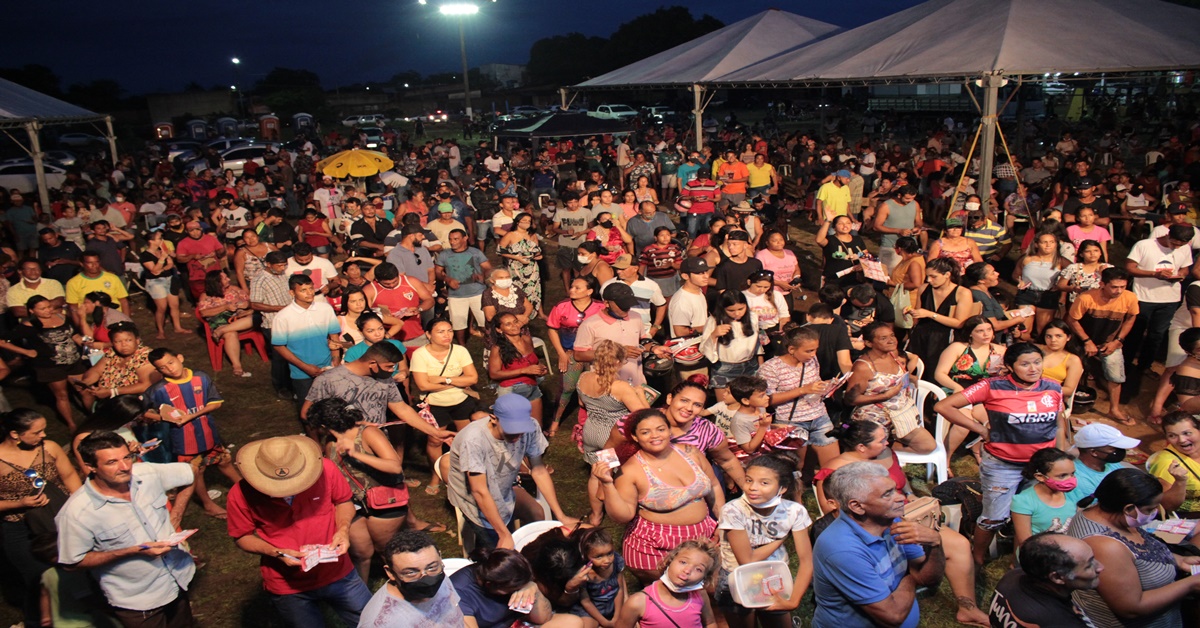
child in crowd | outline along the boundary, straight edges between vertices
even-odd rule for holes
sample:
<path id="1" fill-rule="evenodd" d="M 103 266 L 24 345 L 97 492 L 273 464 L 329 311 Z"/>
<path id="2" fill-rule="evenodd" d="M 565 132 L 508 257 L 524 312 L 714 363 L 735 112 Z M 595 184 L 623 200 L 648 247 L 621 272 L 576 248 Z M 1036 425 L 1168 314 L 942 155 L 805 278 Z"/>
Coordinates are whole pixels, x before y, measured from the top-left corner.
<path id="1" fill-rule="evenodd" d="M 164 421 L 172 424 L 170 442 L 177 461 L 191 463 L 196 469 L 196 480 L 192 488 L 180 491 L 195 490 L 195 496 L 209 515 L 224 520 L 226 512 L 208 494 L 204 479 L 204 469 L 215 464 L 232 483 L 240 482 L 242 478 L 217 432 L 211 413 L 221 406 L 223 400 L 209 376 L 201 371 L 193 371 L 184 366 L 184 356 L 166 348 L 157 348 L 150 353 L 149 360 L 164 378 L 148 389 L 144 395 L 145 419 L 151 421 Z M 175 408 L 174 416 L 163 416 L 159 411 L 163 404 Z M 177 503 L 186 504 L 181 498 Z"/>
<path id="2" fill-rule="evenodd" d="M 579 529 L 579 547 L 582 554 L 591 566 L 587 574 L 587 580 L 582 589 L 581 606 L 586 613 L 583 620 L 585 628 L 611 628 L 615 625 L 617 609 L 621 608 L 628 596 L 624 574 L 625 565 L 623 557 L 616 551 L 614 542 L 608 531 L 602 528 Z"/>
<path id="3" fill-rule="evenodd" d="M 760 351 L 758 318 L 749 309 L 746 297 L 741 291 L 727 290 L 718 297 L 704 328 L 699 349 L 714 365 L 710 370 L 711 384 L 718 400 L 728 401 L 727 392 L 729 381 L 738 376 L 751 374 L 758 369 Z"/>
<path id="4" fill-rule="evenodd" d="M 59 232 L 62 237 L 68 241 L 73 243 L 82 250 L 86 247 L 84 235 L 84 228 L 85 222 L 77 216 L 75 207 L 71 204 L 66 204 L 63 209 L 62 217 L 54 221 L 53 225 Z"/>
<path id="5" fill-rule="evenodd" d="M 812 580 L 813 569 L 812 550 L 806 530 L 812 525 L 811 517 L 803 505 L 784 498 L 792 489 L 795 482 L 792 473 L 795 462 L 777 454 L 767 454 L 754 459 L 746 466 L 746 478 L 743 496 L 726 503 L 722 510 L 719 527 L 722 564 L 716 587 L 716 604 L 731 628 L 753 628 L 756 620 L 764 628 L 791 628 L 790 611 L 797 608 Z M 729 575 L 738 566 L 761 561 L 789 561 L 785 544 L 790 535 L 799 561 L 791 594 L 785 599 L 778 593 L 772 606 L 759 610 L 748 609 L 735 603 L 730 592 Z"/>
<path id="6" fill-rule="evenodd" d="M 663 575 L 642 591 L 631 595 L 622 607 L 616 626 L 639 626 L 643 628 L 676 628 L 700 626 L 707 628 L 716 628 L 715 616 L 706 593 L 703 588 L 716 569 L 718 562 L 718 549 L 712 542 L 704 539 L 696 539 L 683 542 L 666 556 L 662 565 Z"/>
<path id="7" fill-rule="evenodd" d="M 806 433 L 806 444 L 797 450 L 798 461 L 804 461 L 807 446 L 814 446 L 822 467 L 840 453 L 836 441 L 827 434 L 833 425 L 821 396 L 830 383 L 821 380 L 821 365 L 817 357 L 820 344 L 820 336 L 817 330 L 807 326 L 790 330 L 785 337 L 785 353 L 767 361 L 759 371 L 759 376 L 766 381 L 769 404 L 775 406 L 774 425 L 798 428 Z"/>
<path id="8" fill-rule="evenodd" d="M 769 405 L 768 384 L 766 380 L 757 376 L 740 376 L 730 381 L 729 390 L 734 408 L 730 423 L 729 435 L 745 454 L 752 455 L 759 451 L 765 437 L 771 428 L 771 415 L 764 410 Z"/>

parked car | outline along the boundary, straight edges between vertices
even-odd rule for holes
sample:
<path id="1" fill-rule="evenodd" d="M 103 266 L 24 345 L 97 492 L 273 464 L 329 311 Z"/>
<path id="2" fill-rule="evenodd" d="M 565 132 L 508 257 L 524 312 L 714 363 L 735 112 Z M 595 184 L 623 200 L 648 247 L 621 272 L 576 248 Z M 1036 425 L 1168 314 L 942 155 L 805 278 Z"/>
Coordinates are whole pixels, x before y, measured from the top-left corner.
<path id="1" fill-rule="evenodd" d="M 637 117 L 639 112 L 625 104 L 606 104 L 597 106 L 595 110 L 589 112 L 588 115 L 599 118 L 625 120 Z"/>
<path id="2" fill-rule="evenodd" d="M 264 155 L 270 150 L 278 151 L 280 144 L 272 142 L 267 143 L 256 143 L 233 147 L 221 153 L 219 170 L 231 169 L 236 176 L 241 176 L 246 163 L 252 160 L 261 166 L 265 165 Z M 202 157 L 198 157 L 188 162 L 185 166 L 185 170 L 201 171 L 209 167 L 207 161 Z"/>
<path id="3" fill-rule="evenodd" d="M 1044 93 L 1048 95 L 1059 95 L 1073 93 L 1074 88 L 1062 82 L 1048 82 L 1044 84 L 1043 89 Z"/>
<path id="4" fill-rule="evenodd" d="M 380 149 L 385 146 L 384 130 L 378 127 L 371 126 L 359 129 L 359 133 L 365 137 L 365 148 L 370 149 Z"/>
<path id="5" fill-rule="evenodd" d="M 16 189 L 25 194 L 33 194 L 37 189 L 37 180 L 32 160 L 25 158 L 6 161 L 0 164 L 0 187 L 9 190 Z M 53 163 L 43 162 L 48 188 L 57 189 L 61 187 L 66 179 L 66 169 Z"/>
<path id="6" fill-rule="evenodd" d="M 78 148 L 92 147 L 99 144 L 107 145 L 108 141 L 105 137 L 83 133 L 67 133 L 59 136 L 58 141 L 59 145 Z"/>
<path id="7" fill-rule="evenodd" d="M 674 116 L 676 113 L 671 106 L 651 106 L 643 108 L 643 111 L 647 117 L 652 119 L 661 120 L 669 116 Z"/>
<path id="8" fill-rule="evenodd" d="M 343 126 L 352 128 L 358 126 L 374 126 L 381 125 L 387 120 L 382 114 L 361 114 L 348 116 L 342 120 Z"/>
<path id="9" fill-rule="evenodd" d="M 198 154 L 203 152 L 201 143 L 193 140 L 166 140 L 158 143 L 159 155 L 165 155 L 169 162 L 174 163 L 177 158 L 186 151 L 192 151 Z"/>
<path id="10" fill-rule="evenodd" d="M 248 138 L 216 138 L 204 143 L 204 148 L 214 148 L 219 152 L 227 150 L 236 146 L 244 145 L 252 143 L 252 140 Z"/>
<path id="11" fill-rule="evenodd" d="M 512 115 L 532 117 L 542 115 L 546 112 L 542 109 L 537 107 L 525 105 L 522 105 L 511 108 L 508 113 Z"/>
<path id="12" fill-rule="evenodd" d="M 78 162 L 78 157 L 70 151 L 64 150 L 52 150 L 44 152 L 44 156 L 45 160 L 51 161 L 61 166 L 68 167 L 74 166 Z"/>

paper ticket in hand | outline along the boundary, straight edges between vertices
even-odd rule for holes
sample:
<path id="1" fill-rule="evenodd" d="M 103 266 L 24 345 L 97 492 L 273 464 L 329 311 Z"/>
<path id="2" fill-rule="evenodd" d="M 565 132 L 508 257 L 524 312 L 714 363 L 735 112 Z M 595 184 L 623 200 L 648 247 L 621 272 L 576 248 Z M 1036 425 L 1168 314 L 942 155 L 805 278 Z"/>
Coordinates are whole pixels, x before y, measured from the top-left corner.
<path id="1" fill-rule="evenodd" d="M 302 571 L 307 572 L 320 563 L 336 563 L 339 559 L 339 555 L 336 549 L 330 545 L 304 545 L 299 548 L 304 554 L 301 560 Z"/>
<path id="2" fill-rule="evenodd" d="M 615 449 L 614 448 L 600 450 L 595 453 L 596 459 L 600 462 L 604 462 L 611 468 L 615 468 L 620 467 L 621 464 Z"/>
<path id="3" fill-rule="evenodd" d="M 1190 574 L 1192 575 L 1196 575 L 1200 574 L 1200 565 L 1197 565 L 1193 564 L 1195 565 L 1190 565 Z"/>
<path id="4" fill-rule="evenodd" d="M 176 532 L 170 535 L 164 542 L 170 545 L 177 545 L 181 543 L 198 531 L 198 528 Z"/>
<path id="5" fill-rule="evenodd" d="M 161 404 L 158 410 L 159 414 L 163 421 L 174 423 L 179 423 L 182 419 L 184 415 L 178 408 L 168 404 Z"/>

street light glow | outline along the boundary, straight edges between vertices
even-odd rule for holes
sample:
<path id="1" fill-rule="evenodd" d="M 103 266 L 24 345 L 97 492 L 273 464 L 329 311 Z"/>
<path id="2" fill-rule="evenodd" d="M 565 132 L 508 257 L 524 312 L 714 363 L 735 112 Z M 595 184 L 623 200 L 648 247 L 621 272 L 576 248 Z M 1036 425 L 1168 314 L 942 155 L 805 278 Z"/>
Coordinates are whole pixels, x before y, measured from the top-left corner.
<path id="1" fill-rule="evenodd" d="M 240 64 L 240 59 L 237 57 L 233 57 L 231 60 L 232 63 L 236 65 Z"/>
<path id="2" fill-rule="evenodd" d="M 477 5 L 468 3 L 452 3 L 439 6 L 439 12 L 448 16 L 460 16 L 473 15 L 479 13 L 479 8 Z"/>

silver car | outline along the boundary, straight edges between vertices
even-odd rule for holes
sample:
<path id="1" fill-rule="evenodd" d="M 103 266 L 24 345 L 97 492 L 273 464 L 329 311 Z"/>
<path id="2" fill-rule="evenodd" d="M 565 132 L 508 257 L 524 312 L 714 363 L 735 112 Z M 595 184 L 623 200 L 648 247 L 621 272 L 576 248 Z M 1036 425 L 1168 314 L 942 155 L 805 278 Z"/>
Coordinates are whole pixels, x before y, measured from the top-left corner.
<path id="1" fill-rule="evenodd" d="M 269 143 L 256 143 L 236 146 L 221 153 L 219 170 L 223 171 L 227 169 L 232 170 L 235 176 L 241 176 L 247 162 L 252 161 L 261 166 L 265 165 L 264 155 L 270 150 L 274 152 L 279 150 L 280 145 L 274 141 Z M 185 170 L 193 170 L 198 172 L 208 168 L 208 162 L 203 157 L 190 160 L 185 166 Z"/>
<path id="2" fill-rule="evenodd" d="M 0 187 L 9 190 L 16 189 L 25 194 L 33 194 L 37 189 L 37 181 L 32 160 L 26 159 L 10 160 L 0 164 Z M 52 189 L 57 189 L 61 187 L 66 179 L 66 169 L 52 163 L 43 163 L 48 187 Z M 91 180 L 85 175 L 80 175 L 84 180 Z"/>

